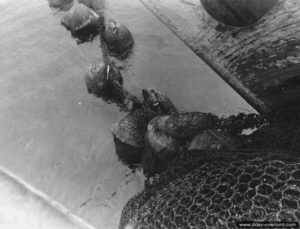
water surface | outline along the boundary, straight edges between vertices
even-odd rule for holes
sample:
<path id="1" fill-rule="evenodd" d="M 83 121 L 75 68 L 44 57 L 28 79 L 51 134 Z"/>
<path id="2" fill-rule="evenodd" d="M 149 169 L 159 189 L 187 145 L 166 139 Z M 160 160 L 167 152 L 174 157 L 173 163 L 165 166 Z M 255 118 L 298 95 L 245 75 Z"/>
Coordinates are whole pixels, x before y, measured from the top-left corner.
<path id="1" fill-rule="evenodd" d="M 1 61 L 0 92 L 0 158 L 1 164 L 14 172 L 36 187 L 49 195 L 98 228 L 117 228 L 122 207 L 130 197 L 143 188 L 143 178 L 139 172 L 132 174 L 130 170 L 119 161 L 114 151 L 113 141 L 109 127 L 125 115 L 115 105 L 106 103 L 89 95 L 86 90 L 83 77 L 90 63 L 102 61 L 98 38 L 91 43 L 79 45 L 60 24 L 60 13 L 56 13 L 49 8 L 47 1 L 39 0 L 0 0 L 0 8 L 2 15 L 0 19 L 0 57 Z M 127 64 L 128 68 L 122 71 L 126 88 L 132 93 L 141 97 L 141 89 L 151 87 L 162 90 L 170 97 L 180 110 L 213 112 L 219 114 L 233 114 L 253 111 L 248 104 L 244 101 L 163 25 L 136 0 L 109 0 L 106 4 L 106 15 L 125 24 L 133 33 L 135 41 L 134 53 Z"/>

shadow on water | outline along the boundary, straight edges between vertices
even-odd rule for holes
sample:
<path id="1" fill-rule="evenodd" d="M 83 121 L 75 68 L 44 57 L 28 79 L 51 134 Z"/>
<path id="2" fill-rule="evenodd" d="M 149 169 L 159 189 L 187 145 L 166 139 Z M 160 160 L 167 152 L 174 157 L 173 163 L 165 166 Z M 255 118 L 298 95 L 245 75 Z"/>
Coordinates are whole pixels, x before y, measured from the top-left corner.
<path id="1" fill-rule="evenodd" d="M 72 38 L 75 39 L 78 45 L 90 42 L 93 42 L 95 38 L 99 36 L 99 32 L 94 25 L 89 25 L 77 31 L 72 32 L 72 31 L 68 29 L 71 33 Z M 62 24 L 61 24 L 62 26 L 64 25 Z"/>

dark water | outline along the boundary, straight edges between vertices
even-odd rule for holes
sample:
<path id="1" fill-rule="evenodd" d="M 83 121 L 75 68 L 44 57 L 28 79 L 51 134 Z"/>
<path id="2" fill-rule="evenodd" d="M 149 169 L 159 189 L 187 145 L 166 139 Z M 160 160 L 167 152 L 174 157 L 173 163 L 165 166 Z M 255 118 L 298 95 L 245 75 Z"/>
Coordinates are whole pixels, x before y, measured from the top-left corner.
<path id="1" fill-rule="evenodd" d="M 47 0 L 0 0 L 1 17 L 0 22 L 0 65 L 1 69 L 0 86 L 0 158 L 1 164 L 21 176 L 27 181 L 46 193 L 92 224 L 100 228 L 116 228 L 122 208 L 128 199 L 143 188 L 143 178 L 139 173 L 131 174 L 129 169 L 120 162 L 114 152 L 114 146 L 109 127 L 125 115 L 115 105 L 106 103 L 89 95 L 86 90 L 83 77 L 89 65 L 101 61 L 101 52 L 98 38 L 91 43 L 79 45 L 60 24 L 60 13 L 56 13 L 49 8 Z M 207 111 L 219 114 L 235 114 L 239 112 L 252 112 L 251 108 L 163 25 L 136 0 L 111 0 L 106 3 L 106 15 L 125 24 L 131 31 L 135 40 L 134 54 L 126 64 L 127 68 L 122 71 L 125 87 L 133 94 L 141 98 L 141 89 L 151 87 L 164 91 L 180 110 L 193 111 Z"/>

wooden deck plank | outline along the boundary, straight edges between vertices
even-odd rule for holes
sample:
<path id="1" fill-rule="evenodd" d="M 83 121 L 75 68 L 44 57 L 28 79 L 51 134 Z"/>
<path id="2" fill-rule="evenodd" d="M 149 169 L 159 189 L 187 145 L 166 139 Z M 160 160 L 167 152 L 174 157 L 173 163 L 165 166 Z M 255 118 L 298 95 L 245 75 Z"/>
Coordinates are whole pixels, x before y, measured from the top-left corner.
<path id="1" fill-rule="evenodd" d="M 218 21 L 207 12 L 203 6 L 200 0 L 140 0 L 149 9 L 164 23 L 189 47 L 215 71 L 236 91 L 251 105 L 258 111 L 264 113 L 284 107 L 299 101 L 300 92 L 300 1 L 296 0 L 279 0 L 277 4 L 256 23 L 245 27 L 234 27 L 226 25 Z"/>

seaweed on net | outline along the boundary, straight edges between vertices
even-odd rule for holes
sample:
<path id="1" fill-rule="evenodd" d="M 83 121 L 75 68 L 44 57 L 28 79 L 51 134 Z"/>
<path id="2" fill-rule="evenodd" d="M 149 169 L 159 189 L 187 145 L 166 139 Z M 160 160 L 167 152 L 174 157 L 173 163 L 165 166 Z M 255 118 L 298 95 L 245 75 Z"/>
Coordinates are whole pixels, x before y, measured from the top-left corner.
<path id="1" fill-rule="evenodd" d="M 237 138 L 243 148 L 251 149 L 270 150 L 288 150 L 293 151 L 300 150 L 300 117 L 299 106 L 292 105 L 283 109 L 279 109 L 275 112 L 267 115 L 253 114 L 243 114 L 233 115 L 226 118 L 222 116 L 218 121 L 217 127 L 221 130 Z M 247 135 L 241 134 L 244 129 L 254 129 L 253 133 Z"/>
<path id="2" fill-rule="evenodd" d="M 292 125 L 288 125 L 283 127 L 275 126 L 277 127 L 264 128 L 259 131 L 255 132 L 250 136 L 246 138 L 244 142 L 248 149 L 249 148 L 254 148 L 265 149 L 280 150 L 280 149 L 293 151 L 298 150 L 300 149 L 300 143 L 299 145 L 300 139 L 300 129 L 298 124 L 298 128 L 294 128 L 296 127 Z"/>
<path id="3" fill-rule="evenodd" d="M 232 115 L 228 117 L 221 117 L 217 122 L 217 129 L 219 129 L 229 134 L 234 136 L 242 134 L 242 131 L 246 129 L 258 129 L 263 127 L 269 125 L 268 119 L 265 117 L 259 114 L 251 113 L 253 114 L 247 114 L 241 113 L 237 115 Z"/>
<path id="4" fill-rule="evenodd" d="M 245 146 L 245 148 L 255 149 L 282 150 L 286 150 L 295 151 L 300 149 L 300 125 L 299 121 L 295 120 L 288 120 L 281 122 L 276 122 L 270 121 L 270 124 L 259 129 L 248 136 L 240 136 L 241 141 Z"/>

